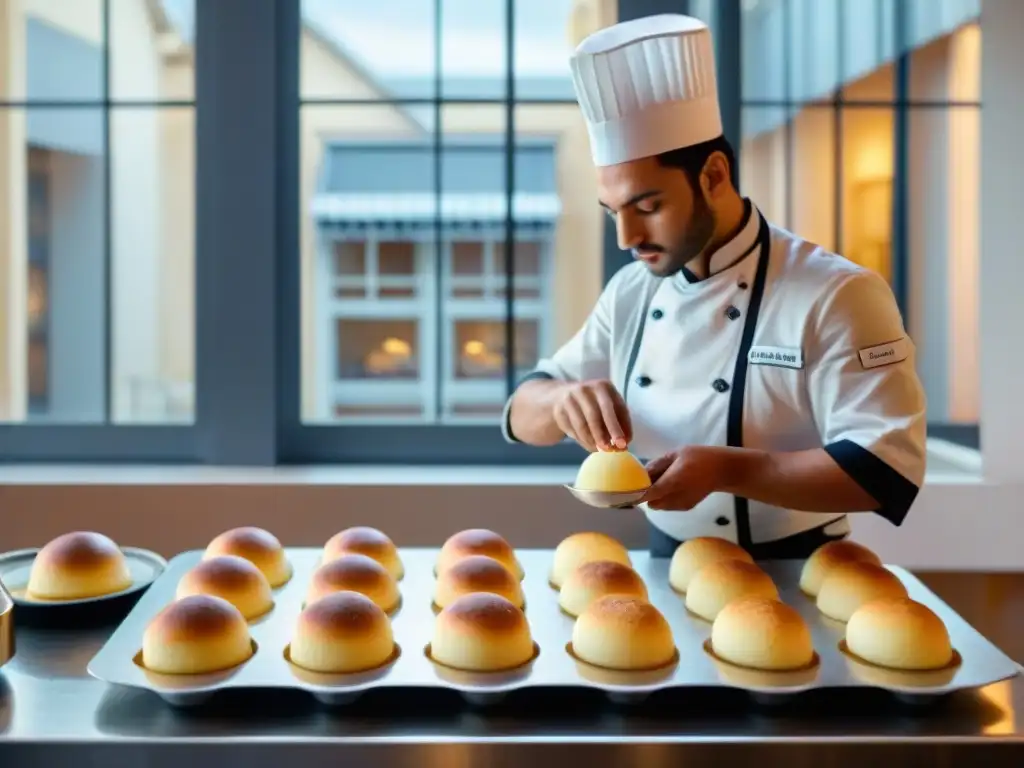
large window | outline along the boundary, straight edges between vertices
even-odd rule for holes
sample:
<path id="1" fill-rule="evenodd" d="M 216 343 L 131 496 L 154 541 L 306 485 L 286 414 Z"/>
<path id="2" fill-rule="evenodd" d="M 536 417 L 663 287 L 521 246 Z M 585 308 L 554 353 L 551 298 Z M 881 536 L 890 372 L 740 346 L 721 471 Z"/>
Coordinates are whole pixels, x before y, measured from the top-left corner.
<path id="1" fill-rule="evenodd" d="M 579 329 L 605 281 L 602 229 L 584 124 L 576 105 L 568 65 L 574 39 L 614 21 L 612 5 L 574 0 L 521 0 L 481 4 L 470 0 L 408 0 L 375 6 L 356 0 L 304 0 L 302 6 L 300 87 L 298 225 L 300 230 L 301 298 L 293 332 L 301 351 L 296 387 L 300 402 L 286 404 L 285 451 L 312 460 L 395 460 L 476 462 L 579 460 L 578 449 L 539 451 L 505 444 L 498 429 L 503 407 L 516 382 Z"/>
<path id="2" fill-rule="evenodd" d="M 883 273 L 891 282 L 915 338 L 934 420 L 962 426 L 977 422 L 978 0 L 936 3 L 883 0 L 560 0 L 401 0 L 375 4 L 357 0 L 0 0 L 0 383 L 0 461 L 193 461 L 229 464 L 318 462 L 577 463 L 581 454 L 568 445 L 544 450 L 505 445 L 498 428 L 503 404 L 518 379 L 578 331 L 610 274 L 625 261 L 597 204 L 587 133 L 574 98 L 567 60 L 576 41 L 617 19 L 690 9 L 715 29 L 723 122 L 739 152 L 742 187 L 774 221 Z"/>
<path id="3" fill-rule="evenodd" d="M 110 437 L 122 443 L 113 453 L 170 456 L 184 446 L 194 416 L 193 227 L 194 194 L 193 61 L 169 8 L 148 0 L 3 0 L 0 4 L 0 242 L 0 423 L 0 458 L 86 458 L 103 456 Z"/>
<path id="4" fill-rule="evenodd" d="M 978 357 L 979 174 L 980 158 L 980 0 L 952 0 L 940 3 L 869 0 L 746 0 L 742 13 L 742 101 L 741 183 L 773 221 L 882 274 L 890 281 L 918 350 L 918 365 L 927 393 L 932 434 L 976 444 L 979 404 Z"/>

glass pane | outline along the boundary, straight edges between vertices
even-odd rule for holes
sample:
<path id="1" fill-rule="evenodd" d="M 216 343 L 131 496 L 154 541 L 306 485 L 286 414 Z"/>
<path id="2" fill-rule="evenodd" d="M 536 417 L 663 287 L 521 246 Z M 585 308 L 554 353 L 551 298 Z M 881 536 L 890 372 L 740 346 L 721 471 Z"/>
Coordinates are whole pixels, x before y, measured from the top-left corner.
<path id="1" fill-rule="evenodd" d="M 112 420 L 121 423 L 180 423 L 193 421 L 195 406 L 195 130 L 194 109 L 189 107 L 114 108 L 110 113 L 111 171 L 111 282 L 110 291 Z"/>
<path id="2" fill-rule="evenodd" d="M 836 241 L 837 231 L 836 200 L 837 177 L 836 168 L 841 162 L 835 150 L 835 113 L 832 108 L 806 107 L 800 110 L 775 108 L 748 108 L 743 111 L 743 140 L 740 157 L 740 191 L 755 201 L 769 219 L 797 234 L 830 249 Z M 786 121 L 787 111 L 793 116 Z"/>
<path id="3" fill-rule="evenodd" d="M 842 184 L 840 192 L 842 199 L 841 241 L 840 250 L 845 257 L 880 274 L 888 280 L 892 279 L 892 237 L 894 161 L 893 108 L 851 108 L 842 110 Z"/>
<path id="4" fill-rule="evenodd" d="M 102 422 L 106 419 L 105 320 L 107 297 L 105 278 L 106 247 L 104 202 L 106 195 L 104 172 L 103 113 L 92 109 L 20 109 L 0 107 L 0 284 L 8 286 L 7 301 L 0 303 L 0 322 L 7 330 L 0 337 L 0 421 Z"/>
<path id="5" fill-rule="evenodd" d="M 844 89 L 844 100 L 858 102 L 891 102 L 894 97 L 894 85 L 892 61 L 892 53 L 895 49 L 895 20 L 896 4 L 892 2 L 865 2 L 861 0 L 841 0 L 838 10 L 842 39 L 842 66 Z"/>
<path id="6" fill-rule="evenodd" d="M 301 96 L 305 99 L 357 99 L 432 98 L 435 94 L 436 49 L 435 0 L 390 0 L 386 3 L 369 3 L 364 0 L 302 0 L 303 22 L 300 45 Z"/>
<path id="7" fill-rule="evenodd" d="M 436 337 L 438 272 L 434 202 L 434 146 L 430 133 L 410 124 L 403 107 L 384 103 L 366 105 L 308 105 L 302 110 L 300 188 L 303 283 L 308 287 L 302 301 L 302 415 L 305 422 L 336 423 L 418 423 L 434 418 L 438 352 Z"/>
<path id="8" fill-rule="evenodd" d="M 604 0 L 600 2 L 582 2 L 578 0 L 516 0 L 513 43 L 516 100 L 566 100 L 576 103 L 569 65 L 569 59 L 575 47 L 585 35 L 616 22 L 618 13 L 618 1 Z"/>
<path id="9" fill-rule="evenodd" d="M 8 59 L 9 66 L 0 67 L 0 101 L 29 102 L 77 101 L 82 102 L 101 102 L 104 97 L 103 70 L 104 48 L 103 0 L 33 0 L 29 2 L 9 2 L 5 0 L 0 5 L 0 49 Z M 19 53 L 10 60 L 12 50 Z"/>
<path id="10" fill-rule="evenodd" d="M 507 90 L 507 32 L 505 2 L 480 3 L 476 0 L 441 0 L 441 96 L 447 99 L 505 99 Z M 518 25 L 518 35 L 535 33 L 535 27 Z M 517 69 L 522 63 L 516 62 Z"/>
<path id="11" fill-rule="evenodd" d="M 112 99 L 154 101 L 179 100 L 191 101 L 194 97 L 194 50 L 195 0 L 108 0 L 110 16 L 110 95 Z M 73 6 L 81 0 L 45 0 L 46 4 L 61 3 Z"/>
<path id="12" fill-rule="evenodd" d="M 907 190 L 908 268 L 908 319 L 918 350 L 918 364 L 927 393 L 930 424 L 977 424 L 979 420 L 979 241 L 981 144 L 980 139 L 981 109 L 977 107 L 940 108 L 928 107 L 911 110 L 909 117 L 909 185 Z"/>
<path id="13" fill-rule="evenodd" d="M 497 418 L 507 394 L 504 362 L 497 364 L 493 355 L 505 356 L 503 329 L 497 347 L 491 338 L 507 317 L 506 233 L 507 199 L 504 106 L 443 105 L 444 132 L 439 167 L 431 134 L 409 128 L 399 107 L 381 103 L 361 106 L 309 105 L 303 108 L 301 188 L 303 276 L 303 417 L 305 421 L 371 420 L 370 411 L 356 413 L 355 398 L 371 409 L 373 387 L 359 393 L 336 386 L 333 356 L 351 328 L 338 320 L 375 324 L 417 319 L 418 379 L 405 381 L 404 401 L 424 404 L 413 418 L 436 423 Z M 517 107 L 515 122 L 519 130 L 515 155 L 513 316 L 526 323 L 523 340 L 516 330 L 516 374 L 531 369 L 540 353 L 548 354 L 574 334 L 591 310 L 603 284 L 602 221 L 583 122 L 574 103 Z M 489 323 L 487 338 L 462 340 L 484 342 L 494 375 L 465 381 L 455 375 L 462 351 L 455 330 L 462 321 Z M 388 412 L 390 423 L 404 417 Z M 440 186 L 441 207 L 434 203 Z"/>
<path id="14" fill-rule="evenodd" d="M 981 70 L 981 31 L 978 23 L 970 23 L 933 39 L 917 48 L 910 54 L 909 95 L 912 102 L 953 103 L 980 104 Z"/>

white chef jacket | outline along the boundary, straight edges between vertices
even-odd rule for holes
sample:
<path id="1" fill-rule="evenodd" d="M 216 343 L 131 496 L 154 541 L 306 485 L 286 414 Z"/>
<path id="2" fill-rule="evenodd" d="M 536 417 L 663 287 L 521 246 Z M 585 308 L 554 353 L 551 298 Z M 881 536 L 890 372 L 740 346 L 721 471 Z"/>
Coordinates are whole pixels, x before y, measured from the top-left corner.
<path id="1" fill-rule="evenodd" d="M 609 281 L 588 319 L 574 336 L 526 377 L 573 381 L 607 379 L 625 396 L 634 429 L 630 452 L 649 460 L 687 445 L 737 446 L 777 452 L 822 448 L 880 504 L 875 513 L 900 526 L 924 481 L 927 402 L 915 368 L 915 346 L 907 335 L 891 289 L 881 276 L 767 223 L 751 204 L 739 233 L 711 256 L 707 279 L 698 279 L 686 269 L 668 278 L 654 277 L 640 261 L 624 266 Z M 793 511 L 715 492 L 690 511 L 644 510 L 651 524 L 678 541 L 702 535 L 716 535 L 749 547 L 824 526 L 828 535 L 849 533 L 845 515 Z M 506 440 L 516 441 L 509 427 L 510 398 L 503 421 Z"/>

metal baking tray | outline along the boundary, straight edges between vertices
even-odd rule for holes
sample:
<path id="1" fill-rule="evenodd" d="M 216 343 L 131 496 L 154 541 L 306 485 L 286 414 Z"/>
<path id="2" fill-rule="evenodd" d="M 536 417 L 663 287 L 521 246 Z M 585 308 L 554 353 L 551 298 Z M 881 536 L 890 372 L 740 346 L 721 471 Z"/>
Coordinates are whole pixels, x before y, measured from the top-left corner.
<path id="1" fill-rule="evenodd" d="M 1022 668 L 977 632 L 910 573 L 901 568 L 889 567 L 907 586 L 910 596 L 928 606 L 944 620 L 961 661 L 955 668 L 940 673 L 912 674 L 889 672 L 855 662 L 839 648 L 845 626 L 820 615 L 812 600 L 798 590 L 801 560 L 760 563 L 775 580 L 783 600 L 799 610 L 810 625 L 820 664 L 808 672 L 772 674 L 730 667 L 711 657 L 704 648 L 712 625 L 686 612 L 683 598 L 668 586 L 668 560 L 650 558 L 646 552 L 631 552 L 634 567 L 647 584 L 650 600 L 665 615 L 673 630 L 678 651 L 678 663 L 658 672 L 624 673 L 601 670 L 576 661 L 568 651 L 574 620 L 559 609 L 556 592 L 547 582 L 553 555 L 551 550 L 517 550 L 525 575 L 523 583 L 527 617 L 540 653 L 530 664 L 514 672 L 485 675 L 459 672 L 435 665 L 425 654 L 435 619 L 432 596 L 437 549 L 401 549 L 406 574 L 400 585 L 403 596 L 400 610 L 393 616 L 393 630 L 400 652 L 392 664 L 374 672 L 348 676 L 318 675 L 295 669 L 284 657 L 311 576 L 322 554 L 319 548 L 286 550 L 295 570 L 291 580 L 275 592 L 275 608 L 250 624 L 257 651 L 247 663 L 227 672 L 201 676 L 156 676 L 135 663 L 148 621 L 173 598 L 178 581 L 203 555 L 199 550 L 177 555 L 87 667 L 91 675 L 108 683 L 152 690 L 174 706 L 197 705 L 224 689 L 288 688 L 305 690 L 327 705 L 347 704 L 367 690 L 384 687 L 457 689 L 469 702 L 487 704 L 515 690 L 539 687 L 590 687 L 604 692 L 613 700 L 629 704 L 665 688 L 723 686 L 746 690 L 762 703 L 781 702 L 810 689 L 862 687 L 884 688 L 909 701 L 927 700 L 956 690 L 981 687 L 1016 676 Z"/>

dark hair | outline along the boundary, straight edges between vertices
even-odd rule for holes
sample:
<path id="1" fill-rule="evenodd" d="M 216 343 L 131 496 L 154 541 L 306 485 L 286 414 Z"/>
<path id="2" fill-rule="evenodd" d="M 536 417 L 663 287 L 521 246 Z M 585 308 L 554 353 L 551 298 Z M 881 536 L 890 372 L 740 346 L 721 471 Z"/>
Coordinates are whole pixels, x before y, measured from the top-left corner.
<path id="1" fill-rule="evenodd" d="M 710 156 L 717 152 L 721 152 L 727 160 L 733 185 L 738 187 L 736 168 L 735 152 L 729 141 L 722 135 L 714 139 L 695 145 L 666 152 L 657 156 L 659 163 L 664 166 L 679 169 L 685 172 L 692 186 L 696 189 L 699 176 Z"/>

